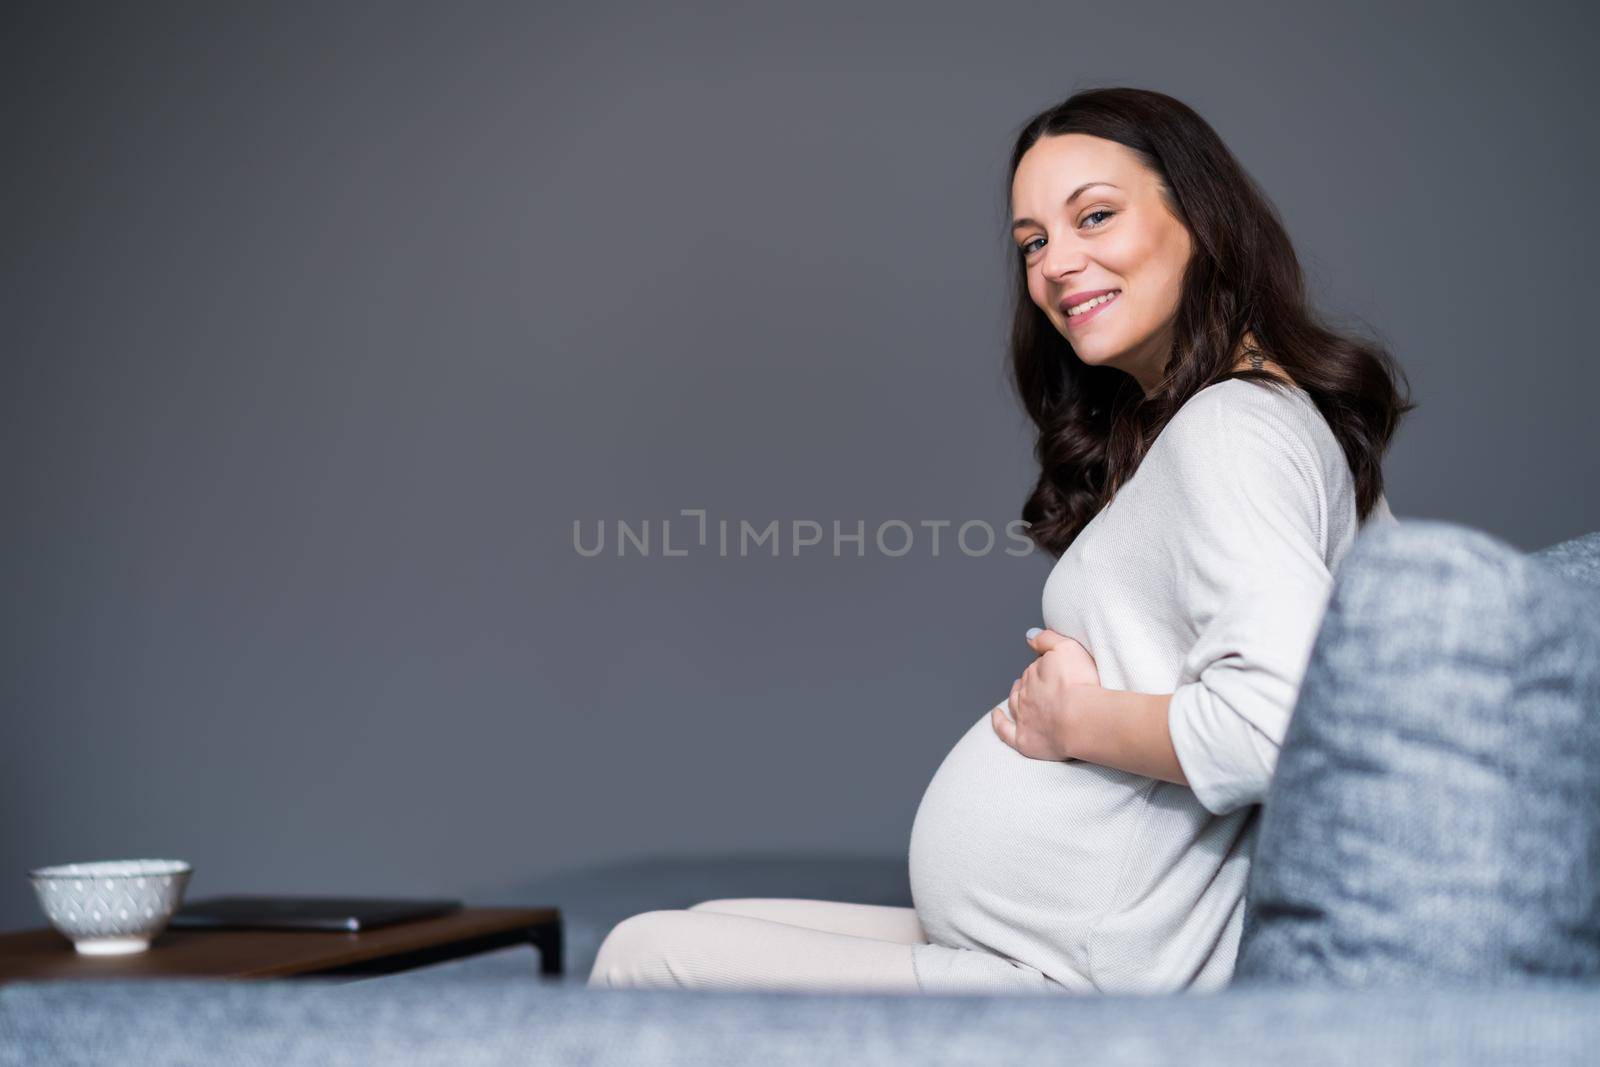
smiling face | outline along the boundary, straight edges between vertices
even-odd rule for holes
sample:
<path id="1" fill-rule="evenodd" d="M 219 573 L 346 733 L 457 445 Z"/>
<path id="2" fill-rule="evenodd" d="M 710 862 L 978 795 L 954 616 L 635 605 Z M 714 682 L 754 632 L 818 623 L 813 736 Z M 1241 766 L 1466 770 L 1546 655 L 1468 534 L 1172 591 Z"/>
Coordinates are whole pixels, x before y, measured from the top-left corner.
<path id="1" fill-rule="evenodd" d="M 1132 375 L 1147 394 L 1161 376 L 1171 341 L 1171 329 L 1179 302 L 1183 274 L 1193 249 L 1190 234 L 1162 199 L 1159 179 L 1128 147 L 1106 139 L 1075 133 L 1040 138 L 1021 158 L 1012 182 L 1013 237 L 1026 272 L 1029 295 L 1085 364 L 1113 366 Z M 1109 290 L 1115 295 L 1108 301 L 1071 313 L 1067 310 Z"/>

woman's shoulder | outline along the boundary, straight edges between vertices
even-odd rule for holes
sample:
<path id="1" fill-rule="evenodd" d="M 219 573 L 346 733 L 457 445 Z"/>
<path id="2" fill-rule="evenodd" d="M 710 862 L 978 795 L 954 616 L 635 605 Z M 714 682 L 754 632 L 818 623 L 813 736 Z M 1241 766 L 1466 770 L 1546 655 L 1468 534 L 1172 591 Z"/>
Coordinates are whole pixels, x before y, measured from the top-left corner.
<path id="1" fill-rule="evenodd" d="M 1191 417 L 1197 413 L 1217 411 L 1232 412 L 1244 417 L 1258 413 L 1274 414 L 1279 417 L 1303 420 L 1308 413 L 1316 414 L 1316 406 L 1309 393 L 1297 384 L 1282 379 L 1269 382 L 1238 378 L 1228 378 L 1203 387 L 1191 396 L 1178 410 L 1173 419 L 1187 412 Z"/>
<path id="2" fill-rule="evenodd" d="M 1322 544 L 1339 496 L 1351 489 L 1339 468 L 1348 470 L 1337 442 L 1309 394 L 1297 386 L 1227 378 L 1197 391 L 1170 418 L 1144 459 L 1154 467 L 1149 489 L 1172 511 L 1184 516 L 1184 524 L 1238 532 L 1259 521 L 1274 522 L 1290 515 L 1313 543 Z"/>
<path id="3" fill-rule="evenodd" d="M 1311 396 L 1299 386 L 1286 382 L 1263 383 L 1255 380 L 1230 378 L 1202 387 L 1179 407 L 1159 436 L 1169 438 L 1168 446 L 1192 457 L 1227 456 L 1243 457 L 1256 444 L 1272 452 L 1288 452 L 1309 458 L 1340 451 L 1337 442 Z"/>

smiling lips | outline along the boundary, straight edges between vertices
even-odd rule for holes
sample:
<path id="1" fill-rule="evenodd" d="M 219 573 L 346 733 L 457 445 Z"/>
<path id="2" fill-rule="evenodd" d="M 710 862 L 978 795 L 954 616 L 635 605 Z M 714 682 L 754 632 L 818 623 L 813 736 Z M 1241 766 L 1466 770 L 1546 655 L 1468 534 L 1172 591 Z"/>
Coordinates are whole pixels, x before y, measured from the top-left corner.
<path id="1" fill-rule="evenodd" d="M 1109 290 L 1088 291 L 1070 294 L 1060 302 L 1060 307 L 1067 316 L 1068 327 L 1079 327 L 1096 317 L 1117 298 L 1121 290 Z M 1077 308 L 1086 308 L 1081 311 Z"/>

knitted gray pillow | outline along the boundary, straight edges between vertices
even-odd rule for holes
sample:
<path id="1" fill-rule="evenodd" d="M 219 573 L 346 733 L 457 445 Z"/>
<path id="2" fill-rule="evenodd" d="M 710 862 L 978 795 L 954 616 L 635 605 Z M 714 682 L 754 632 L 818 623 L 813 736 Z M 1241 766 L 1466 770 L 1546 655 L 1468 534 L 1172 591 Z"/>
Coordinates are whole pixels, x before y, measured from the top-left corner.
<path id="1" fill-rule="evenodd" d="M 1486 534 L 1441 521 L 1408 520 L 1365 529 L 1341 564 L 1261 814 L 1234 981 L 1399 986 L 1600 977 L 1600 598 L 1582 576 L 1600 568 L 1600 534 L 1531 557 Z"/>
<path id="2" fill-rule="evenodd" d="M 1600 531 L 1553 545 L 1533 553 L 1532 558 L 1571 579 L 1588 583 L 1600 588 Z"/>

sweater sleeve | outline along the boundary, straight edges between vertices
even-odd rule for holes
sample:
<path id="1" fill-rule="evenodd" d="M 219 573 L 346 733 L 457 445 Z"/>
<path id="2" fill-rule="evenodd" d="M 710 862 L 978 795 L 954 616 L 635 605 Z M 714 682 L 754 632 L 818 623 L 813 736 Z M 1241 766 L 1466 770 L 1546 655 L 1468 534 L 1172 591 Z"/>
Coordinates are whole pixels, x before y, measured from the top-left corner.
<path id="1" fill-rule="evenodd" d="M 1168 470 L 1174 522 L 1166 524 L 1178 587 L 1174 592 L 1198 635 L 1185 660 L 1169 705 L 1168 722 L 1174 749 L 1190 786 L 1202 806 L 1219 816 L 1264 799 L 1332 584 L 1326 556 L 1328 503 L 1321 466 L 1302 428 L 1273 399 L 1235 393 L 1211 395 L 1208 403 L 1187 406 L 1172 420 Z"/>

